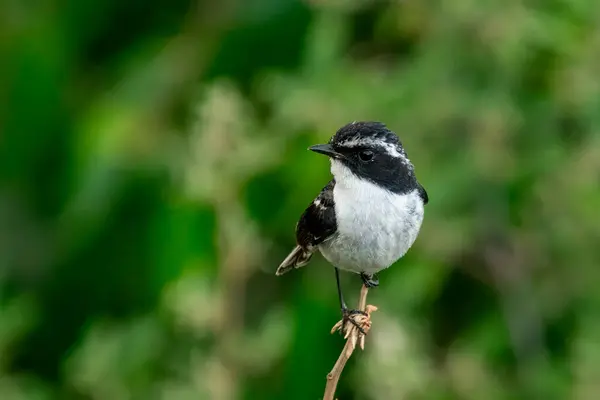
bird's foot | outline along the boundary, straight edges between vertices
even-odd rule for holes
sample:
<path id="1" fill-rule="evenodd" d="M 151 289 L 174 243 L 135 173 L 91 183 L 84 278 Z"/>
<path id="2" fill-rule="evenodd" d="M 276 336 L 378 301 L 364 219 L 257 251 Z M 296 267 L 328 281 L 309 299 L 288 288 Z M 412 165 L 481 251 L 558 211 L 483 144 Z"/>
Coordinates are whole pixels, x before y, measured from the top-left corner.
<path id="1" fill-rule="evenodd" d="M 379 280 L 376 274 L 369 275 L 369 274 L 364 273 L 360 273 L 360 276 L 364 284 L 367 288 L 371 288 L 379 286 Z"/>
<path id="2" fill-rule="evenodd" d="M 351 328 L 348 324 L 353 325 L 361 334 L 366 335 L 366 331 L 363 327 L 365 321 L 369 320 L 369 315 L 365 311 L 354 309 L 342 308 L 342 318 L 332 329 L 332 333 L 339 329 L 341 334 L 345 337 L 347 337 L 349 333 L 349 328 Z"/>
<path id="3" fill-rule="evenodd" d="M 345 331 L 347 321 L 356 327 L 362 335 L 366 335 L 365 331 L 362 327 L 360 321 L 362 318 L 358 317 L 361 316 L 368 319 L 368 315 L 365 311 L 354 309 L 346 309 L 342 310 L 342 314 L 343 328 L 341 332 L 345 337 L 346 333 Z"/>
<path id="4" fill-rule="evenodd" d="M 364 346 L 364 339 L 371 327 L 371 322 L 370 315 L 372 312 L 377 310 L 377 307 L 371 305 L 367 305 L 365 311 L 353 309 L 342 309 L 343 318 L 335 324 L 331 331 L 333 333 L 339 330 L 343 337 L 348 340 L 352 339 L 354 347 L 358 343 L 362 349 Z"/>

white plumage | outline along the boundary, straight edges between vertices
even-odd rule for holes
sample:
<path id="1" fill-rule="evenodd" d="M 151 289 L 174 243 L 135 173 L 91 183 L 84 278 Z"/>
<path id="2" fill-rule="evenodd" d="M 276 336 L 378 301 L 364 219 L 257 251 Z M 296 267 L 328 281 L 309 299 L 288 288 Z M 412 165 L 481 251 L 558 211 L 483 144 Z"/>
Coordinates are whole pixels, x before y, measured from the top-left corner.
<path id="1" fill-rule="evenodd" d="M 337 224 L 337 232 L 329 239 L 319 245 L 319 249 L 325 258 L 335 267 L 357 273 L 373 274 L 390 266 L 405 254 L 415 241 L 420 230 L 424 214 L 424 203 L 417 189 L 404 194 L 396 194 L 367 180 L 358 177 L 339 161 L 331 159 L 331 171 L 336 181 L 333 194 Z"/>

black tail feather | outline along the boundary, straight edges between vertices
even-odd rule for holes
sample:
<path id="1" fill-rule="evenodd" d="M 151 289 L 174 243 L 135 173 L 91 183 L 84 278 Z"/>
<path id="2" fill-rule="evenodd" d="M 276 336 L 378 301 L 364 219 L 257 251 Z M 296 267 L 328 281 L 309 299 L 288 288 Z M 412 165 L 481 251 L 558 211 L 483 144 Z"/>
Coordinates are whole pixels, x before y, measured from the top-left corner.
<path id="1" fill-rule="evenodd" d="M 311 258 L 313 253 L 306 250 L 299 246 L 296 246 L 292 251 L 284 260 L 278 268 L 275 275 L 279 276 L 290 271 L 301 267 L 305 265 L 309 262 Z"/>

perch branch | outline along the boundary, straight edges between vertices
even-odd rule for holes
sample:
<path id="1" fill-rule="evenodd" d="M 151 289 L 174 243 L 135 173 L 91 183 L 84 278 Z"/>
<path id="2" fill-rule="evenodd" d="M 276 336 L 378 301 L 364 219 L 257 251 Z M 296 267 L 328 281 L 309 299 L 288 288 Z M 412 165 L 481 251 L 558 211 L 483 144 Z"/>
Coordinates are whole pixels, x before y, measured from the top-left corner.
<path id="1" fill-rule="evenodd" d="M 346 341 L 345 345 L 332 370 L 328 373 L 326 386 L 323 400 L 334 400 L 335 393 L 342 371 L 353 352 L 357 343 L 364 350 L 365 335 L 360 332 L 352 322 L 342 319 L 332 328 L 331 333 L 340 330 L 345 333 L 344 337 Z M 366 315 L 356 314 L 350 316 L 362 329 L 367 334 L 371 326 L 370 314 L 378 309 L 377 307 L 365 304 L 369 288 L 363 285 L 361 291 L 357 310 L 365 311 Z"/>

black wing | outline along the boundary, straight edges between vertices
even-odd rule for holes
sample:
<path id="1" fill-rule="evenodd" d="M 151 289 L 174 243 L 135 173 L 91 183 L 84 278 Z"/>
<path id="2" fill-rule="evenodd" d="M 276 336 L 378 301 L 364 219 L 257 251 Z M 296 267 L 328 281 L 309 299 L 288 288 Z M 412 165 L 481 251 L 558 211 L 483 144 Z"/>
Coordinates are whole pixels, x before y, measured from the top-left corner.
<path id="1" fill-rule="evenodd" d="M 335 185 L 335 181 L 331 180 L 322 190 L 315 200 L 308 207 L 301 216 L 296 227 L 296 235 L 297 245 L 278 267 L 275 275 L 281 275 L 292 270 L 306 265 L 310 260 L 318 245 L 332 236 L 336 231 L 337 227 L 334 204 L 333 193 L 333 189 Z"/>
<path id="2" fill-rule="evenodd" d="M 425 189 L 422 185 L 418 184 L 418 186 L 419 194 L 423 201 L 424 205 L 428 204 L 429 199 L 428 196 L 428 195 Z"/>
<path id="3" fill-rule="evenodd" d="M 334 204 L 333 193 L 333 189 L 335 185 L 335 180 L 331 180 L 322 190 L 317 197 L 305 211 L 300 218 L 296 228 L 296 237 L 298 245 L 310 252 L 314 251 L 314 247 L 326 240 L 336 232 L 337 226 Z"/>

